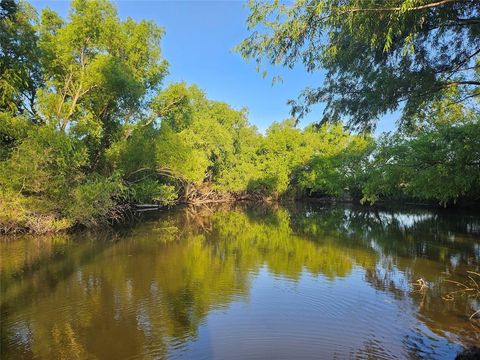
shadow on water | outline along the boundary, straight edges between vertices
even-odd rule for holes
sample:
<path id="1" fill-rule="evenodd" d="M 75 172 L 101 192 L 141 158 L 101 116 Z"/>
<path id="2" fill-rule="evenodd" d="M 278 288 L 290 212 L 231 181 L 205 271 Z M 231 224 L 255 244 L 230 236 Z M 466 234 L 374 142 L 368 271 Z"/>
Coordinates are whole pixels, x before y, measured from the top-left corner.
<path id="1" fill-rule="evenodd" d="M 330 358 L 334 357 L 379 358 L 452 358 L 461 347 L 479 344 L 478 324 L 467 319 L 480 305 L 477 299 L 462 295 L 449 302 L 441 298 L 456 285 L 444 280 L 466 281 L 468 271 L 479 271 L 480 249 L 480 218 L 479 214 L 408 208 L 394 209 L 295 203 L 286 208 L 259 204 L 211 208 L 181 208 L 147 217 L 143 223 L 120 231 L 92 232 L 46 237 L 24 237 L 1 240 L 1 352 L 4 359 L 55 358 L 75 359 L 166 358 Z M 411 285 L 421 278 L 429 288 L 420 288 Z"/>

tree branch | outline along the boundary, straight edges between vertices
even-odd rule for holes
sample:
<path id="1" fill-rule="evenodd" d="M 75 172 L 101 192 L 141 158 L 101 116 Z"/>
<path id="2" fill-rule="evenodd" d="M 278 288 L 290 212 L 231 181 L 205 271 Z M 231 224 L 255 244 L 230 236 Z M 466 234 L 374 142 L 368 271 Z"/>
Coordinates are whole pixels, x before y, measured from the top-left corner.
<path id="1" fill-rule="evenodd" d="M 370 11 L 376 12 L 379 11 L 399 11 L 403 10 L 408 11 L 412 11 L 421 10 L 438 6 L 448 3 L 454 2 L 459 0 L 443 0 L 432 3 L 430 3 L 410 8 L 402 9 L 402 7 L 380 8 L 358 8 L 350 9 L 340 12 L 340 14 L 347 13 L 359 12 Z"/>

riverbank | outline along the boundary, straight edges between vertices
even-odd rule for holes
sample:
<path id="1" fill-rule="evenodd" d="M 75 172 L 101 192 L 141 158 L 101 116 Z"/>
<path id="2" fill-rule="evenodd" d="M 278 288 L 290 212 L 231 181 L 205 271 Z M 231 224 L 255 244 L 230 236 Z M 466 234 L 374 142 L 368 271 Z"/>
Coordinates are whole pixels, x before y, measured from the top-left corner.
<path id="1" fill-rule="evenodd" d="M 222 203 L 251 202 L 276 202 L 281 200 L 277 197 L 265 196 L 258 194 L 223 192 L 215 191 L 207 187 L 196 187 L 191 185 L 188 192 L 182 191 L 183 195 L 167 202 L 153 202 L 147 203 L 129 202 L 127 197 L 121 197 L 106 199 L 105 195 L 109 195 L 108 191 L 103 194 L 98 194 L 88 197 L 91 203 L 81 202 L 68 204 L 72 208 L 78 208 L 74 216 L 69 216 L 64 205 L 64 201 L 52 202 L 37 196 L 23 197 L 11 194 L 0 199 L 0 234 L 6 235 L 25 234 L 44 234 L 74 231 L 80 228 L 93 228 L 118 224 L 130 221 L 138 213 L 148 211 L 167 210 L 172 207 L 181 205 L 198 206 L 202 205 L 209 206 Z M 79 213 L 88 213 L 88 218 L 85 222 L 86 215 L 82 218 L 78 216 Z"/>
<path id="2" fill-rule="evenodd" d="M 143 212 L 167 211 L 178 206 L 194 206 L 214 207 L 221 204 L 249 203 L 270 204 L 286 204 L 296 202 L 327 204 L 350 204 L 372 209 L 386 209 L 409 207 L 426 208 L 442 210 L 448 209 L 471 210 L 480 210 L 480 203 L 472 200 L 462 199 L 455 204 L 446 207 L 434 202 L 416 201 L 409 199 L 379 199 L 373 204 L 361 204 L 360 199 L 348 196 L 336 197 L 329 196 L 317 197 L 277 197 L 244 193 L 240 194 L 216 192 L 204 189 L 203 191 L 196 191 L 191 193 L 196 195 L 189 198 L 183 197 L 167 204 L 157 203 L 117 203 L 107 214 L 111 214 L 95 221 L 91 221 L 87 224 L 82 224 L 62 216 L 61 212 L 55 211 L 39 213 L 17 204 L 11 204 L 9 214 L 5 209 L 5 203 L 0 205 L 0 214 L 4 214 L 0 219 L 0 235 L 36 234 L 51 234 L 63 232 L 70 232 L 86 228 L 96 228 L 118 224 L 124 224 L 129 222 Z"/>

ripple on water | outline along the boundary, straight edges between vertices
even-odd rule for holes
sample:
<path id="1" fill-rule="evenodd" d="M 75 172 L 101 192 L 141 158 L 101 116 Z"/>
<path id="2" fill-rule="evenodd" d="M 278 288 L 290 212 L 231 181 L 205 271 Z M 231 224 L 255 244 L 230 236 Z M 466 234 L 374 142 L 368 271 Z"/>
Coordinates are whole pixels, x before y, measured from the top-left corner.
<path id="1" fill-rule="evenodd" d="M 402 324 L 397 321 L 387 322 L 377 316 L 379 309 L 377 300 L 373 295 L 375 291 L 365 292 L 346 291 L 349 285 L 341 282 L 331 282 L 307 275 L 293 287 L 290 280 L 280 276 L 271 274 L 265 269 L 252 285 L 249 300 L 231 304 L 228 312 L 211 312 L 205 327 L 211 339 L 208 345 L 213 348 L 220 358 L 259 358 L 272 356 L 278 358 L 309 358 L 321 356 L 329 357 L 346 353 L 347 348 L 355 358 L 396 358 L 402 350 L 398 343 L 387 340 L 402 333 Z"/>

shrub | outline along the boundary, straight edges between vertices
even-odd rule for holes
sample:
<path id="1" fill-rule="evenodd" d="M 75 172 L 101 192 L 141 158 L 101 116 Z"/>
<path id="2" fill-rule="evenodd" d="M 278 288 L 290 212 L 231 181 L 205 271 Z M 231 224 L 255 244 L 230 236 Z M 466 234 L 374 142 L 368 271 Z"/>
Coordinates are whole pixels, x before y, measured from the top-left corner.
<path id="1" fill-rule="evenodd" d="M 123 204 L 127 194 L 127 190 L 120 176 L 116 175 L 106 178 L 94 175 L 89 178 L 83 183 L 75 187 L 71 193 L 71 201 L 66 209 L 68 216 L 73 222 L 87 226 L 97 225 L 112 220 L 119 220 L 123 215 Z"/>
<path id="2" fill-rule="evenodd" d="M 131 186 L 132 192 L 131 197 L 131 201 L 138 203 L 142 203 L 153 202 L 158 203 L 162 205 L 168 205 L 174 203 L 178 196 L 178 195 L 174 186 L 165 184 L 161 184 L 158 180 L 152 179 L 147 178 Z"/>

